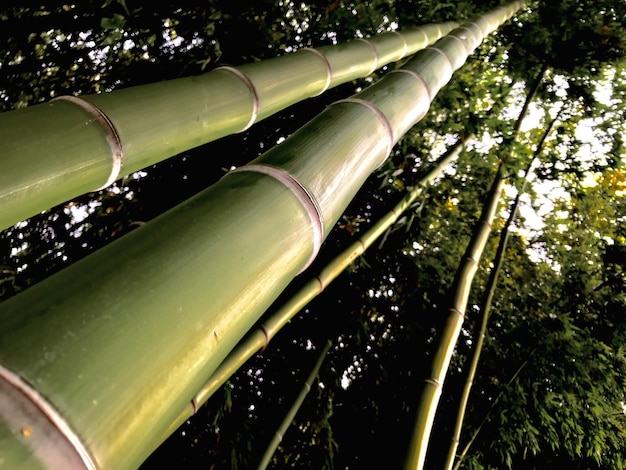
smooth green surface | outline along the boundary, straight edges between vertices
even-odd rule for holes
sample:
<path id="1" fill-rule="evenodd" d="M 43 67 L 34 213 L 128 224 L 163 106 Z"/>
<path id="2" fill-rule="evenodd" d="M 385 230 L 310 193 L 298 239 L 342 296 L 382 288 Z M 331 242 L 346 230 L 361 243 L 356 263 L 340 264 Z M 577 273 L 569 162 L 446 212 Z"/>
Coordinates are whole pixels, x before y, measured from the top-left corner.
<path id="1" fill-rule="evenodd" d="M 30 382 L 65 417 L 102 468 L 134 468 L 161 442 L 166 428 L 212 372 L 308 259 L 312 247 L 308 217 L 297 200 L 281 185 L 268 176 L 251 173 L 237 173 L 228 176 L 208 190 L 103 249 L 0 305 L 0 357 L 3 364 Z M 264 223 L 250 223 L 256 216 Z"/>
<path id="2" fill-rule="evenodd" d="M 106 183 L 111 170 L 111 155 L 105 134 L 99 125 L 87 112 L 71 103 L 60 101 L 53 102 L 6 113 L 0 113 L 0 190 L 0 230 L 52 205 L 41 203 L 48 200 L 60 203 L 78 194 L 82 194 Z M 72 142 L 71 148 L 67 143 Z"/>
<path id="3" fill-rule="evenodd" d="M 293 54 L 290 54 L 265 61 L 244 65 L 237 68 L 251 80 L 259 94 L 259 115 L 256 120 L 261 120 L 301 100 L 318 95 L 326 89 L 328 73 L 326 65 L 321 57 L 310 50 L 301 50 Z"/>
<path id="4" fill-rule="evenodd" d="M 101 468 L 136 468 L 163 440 L 165 433 L 220 363 L 311 256 L 313 233 L 309 216 L 295 196 L 270 176 L 239 171 L 130 234 L 0 305 L 0 358 L 4 365 L 33 385 L 68 422 Z M 252 162 L 277 166 L 289 172 L 312 194 L 321 209 L 326 235 L 372 171 L 385 161 L 390 137 L 379 115 L 360 102 L 340 102 L 330 107 L 280 145 Z M 126 98 L 104 103 L 104 96 L 91 99 L 113 117 L 131 162 L 149 161 L 144 147 L 153 140 L 164 139 L 155 148 L 193 140 L 193 132 L 174 137 L 153 129 L 150 139 L 131 130 L 133 126 L 144 126 L 122 111 Z M 376 106 L 389 116 L 392 127 L 407 128 L 393 100 L 407 101 L 401 89 L 375 96 Z M 433 79 L 436 91 L 448 81 L 451 69 Z M 155 89 L 125 90 L 129 95 L 147 90 L 140 102 L 149 103 Z M 169 113 L 168 100 L 161 99 L 155 117 Z M 226 120 L 233 127 L 244 106 Z M 149 112 L 148 107 L 136 110 L 138 117 Z M 396 75 L 389 81 L 395 86 L 402 82 Z M 426 50 L 426 58 L 430 52 L 446 59 L 438 51 Z M 220 70 L 220 79 L 231 72 Z M 186 97 L 184 86 L 177 92 Z"/>
<path id="5" fill-rule="evenodd" d="M 364 41 L 353 41 L 345 45 L 329 48 L 324 51 L 326 57 L 331 66 L 333 73 L 333 85 L 347 82 L 351 80 L 369 75 L 376 67 L 376 51 L 371 45 Z"/>
<path id="6" fill-rule="evenodd" d="M 398 60 L 436 40 L 456 25 L 448 22 L 435 25 L 427 25 L 398 34 L 388 32 L 371 44 L 381 44 L 381 49 L 358 40 L 318 50 L 326 59 L 311 51 L 301 51 L 265 61 L 255 62 L 238 67 L 252 84 L 253 91 L 244 80 L 231 71 L 219 68 L 205 74 L 124 89 L 83 98 L 101 109 L 112 123 L 121 140 L 124 157 L 120 178 L 187 150 L 243 130 L 255 122 L 297 102 L 319 94 L 328 86 L 334 86 L 365 76 L 393 60 Z M 0 230 L 74 197 L 102 187 L 107 181 L 112 168 L 112 153 L 106 141 L 106 133 L 90 115 L 75 104 L 59 101 L 0 114 L 0 145 L 3 149 L 0 159 Z M 389 43 L 398 48 L 394 54 L 389 48 Z M 255 95 L 257 99 L 258 114 L 254 113 Z"/>
<path id="7" fill-rule="evenodd" d="M 439 39 L 447 34 L 459 25 L 455 22 L 443 22 L 445 23 L 427 24 L 417 28 L 413 28 L 401 33 L 409 45 L 415 43 L 422 45 L 420 37 L 424 32 L 428 38 L 435 38 Z M 413 53 L 424 48 L 424 46 L 422 46 L 417 49 L 408 49 Z M 429 44 L 435 41 L 429 40 Z"/>
<path id="8" fill-rule="evenodd" d="M 278 146 L 274 147 L 253 162 L 278 166 L 285 169 L 303 183 L 317 201 L 324 217 L 325 235 L 327 235 L 365 180 L 386 158 L 386 149 L 387 135 L 378 118 L 361 105 L 350 103 L 338 103 L 329 107 Z"/>
<path id="9" fill-rule="evenodd" d="M 382 80 L 376 83 L 359 93 L 356 97 L 367 101 L 371 103 L 384 114 L 393 130 L 394 143 L 398 141 L 406 132 L 426 114 L 430 105 L 429 92 L 425 87 L 424 83 L 408 73 L 390 73 Z M 403 96 L 410 96 L 412 99 L 397 99 Z"/>
<path id="10" fill-rule="evenodd" d="M 221 182 L 154 221 L 0 306 L 0 356 L 7 367 L 25 378 L 52 400 L 52 406 L 66 417 L 100 466 L 122 468 L 137 466 L 161 441 L 167 429 L 227 354 L 309 258 L 312 245 L 311 221 L 295 197 L 269 176 L 245 172 L 228 175 Z M 315 198 L 322 211 L 327 234 L 370 173 L 386 159 L 389 137 L 379 117 L 359 103 L 340 103 L 330 107 L 285 142 L 253 162 L 282 167 L 299 180 Z M 94 102 L 114 117 L 128 100 L 119 99 L 119 103 Z M 129 149 L 142 148 L 139 144 L 130 145 L 125 126 L 120 124 L 119 132 Z M 139 126 L 132 117 L 120 113 L 119 122 Z"/>
<path id="11" fill-rule="evenodd" d="M 501 193 L 504 185 L 500 170 L 492 185 L 490 197 L 484 207 L 479 225 L 467 248 L 462 262 L 455 276 L 447 322 L 442 333 L 439 347 L 433 359 L 432 374 L 424 385 L 407 459 L 406 468 L 421 470 L 424 466 L 430 435 L 447 370 L 462 326 L 467 302 L 473 278 L 477 269 L 477 264 L 488 238 Z M 494 30 L 522 6 L 523 2 L 516 1 L 488 12 L 474 22 L 480 25 L 485 35 Z M 438 81 L 434 70 L 425 69 L 417 61 L 418 56 L 426 56 L 441 68 L 447 66 L 431 54 L 435 53 L 440 54 L 432 49 L 426 49 L 420 53 L 411 61 L 422 67 L 420 75 L 425 77 L 429 85 L 442 86 L 447 82 Z M 436 43 L 435 47 L 440 47 L 455 68 L 460 62 L 460 58 L 455 57 L 459 50 L 449 38 L 444 38 Z"/>
<path id="12" fill-rule="evenodd" d="M 405 68 L 413 71 L 422 77 L 427 86 L 431 96 L 434 96 L 444 85 L 448 83 L 451 78 L 454 71 L 450 60 L 447 56 L 445 50 L 427 49 L 416 54 L 406 66 Z M 434 45 L 439 47 L 439 42 Z"/>
<path id="13" fill-rule="evenodd" d="M 437 350 L 433 359 L 431 376 L 425 382 L 420 401 L 410 448 L 407 469 L 419 469 L 423 468 L 428 447 L 430 436 L 443 386 L 448 369 L 462 326 L 472 283 L 481 257 L 491 231 L 491 225 L 494 219 L 500 196 L 504 187 L 504 180 L 500 170 L 493 184 L 479 221 L 461 262 L 455 276 L 454 284 L 451 290 L 452 296 L 447 313 L 448 315 Z"/>
<path id="14" fill-rule="evenodd" d="M 165 432 L 217 366 L 309 258 L 312 234 L 310 220 L 297 200 L 271 177 L 246 172 L 229 175 L 210 189 L 91 256 L 0 306 L 0 356 L 8 367 L 34 384 L 68 420 L 100 466 L 122 468 L 137 466 L 162 440 Z M 320 206 L 327 234 L 367 177 L 386 160 L 390 136 L 378 115 L 360 103 L 340 102 L 328 108 L 291 137 L 253 162 L 284 168 L 304 185 Z M 391 92 L 380 92 L 374 101 L 397 124 L 395 105 L 416 83 L 396 75 L 388 80 Z M 94 102 L 116 118 L 118 110 L 112 104 Z M 118 121 L 142 126 L 120 112 Z M 129 145 L 125 125 L 118 129 L 125 145 Z M 129 100 L 119 100 L 120 109 Z M 396 88 L 401 82 L 409 88 Z"/>
<path id="15" fill-rule="evenodd" d="M 246 336 L 220 365 L 194 397 L 192 406 L 186 406 L 168 430 L 167 435 L 171 434 L 187 419 L 252 356 L 256 353 L 287 324 L 287 322 L 315 297 L 356 259 L 376 241 L 411 205 L 422 192 L 424 187 L 442 172 L 444 168 L 462 152 L 474 139 L 474 135 L 467 135 L 463 140 L 456 144 L 424 173 L 416 182 L 416 187 L 408 194 L 385 216 L 378 221 L 359 238 L 336 257 L 313 278 L 302 286 L 287 302 L 263 322 L 263 328 L 256 329 Z"/>
<path id="16" fill-rule="evenodd" d="M 121 175 L 126 175 L 189 149 L 242 130 L 252 117 L 252 96 L 247 86 L 231 72 L 219 69 L 203 75 L 118 90 L 114 92 L 84 97 L 99 107 L 113 123 L 121 138 L 124 151 L 124 164 Z"/>
<path id="17" fill-rule="evenodd" d="M 415 40 L 411 44 L 416 46 L 412 52 L 407 43 L 407 37 L 408 33 L 406 31 L 402 34 L 394 32 L 386 33 L 368 38 L 367 41 L 374 46 L 377 52 L 379 63 L 388 63 L 397 61 L 406 56 L 412 55 L 416 51 L 435 41 L 435 36 L 428 38 L 424 29 L 420 28 Z M 407 44 L 407 49 L 405 53 L 405 44 Z M 319 48 L 321 50 L 325 48 Z"/>
<path id="18" fill-rule="evenodd" d="M 95 468 L 91 459 L 67 428 L 58 425 L 62 421 L 45 403 L 41 396 L 22 380 L 4 368 L 0 368 L 0 468 L 22 469 L 47 467 L 51 469 L 78 470 L 86 470 Z"/>

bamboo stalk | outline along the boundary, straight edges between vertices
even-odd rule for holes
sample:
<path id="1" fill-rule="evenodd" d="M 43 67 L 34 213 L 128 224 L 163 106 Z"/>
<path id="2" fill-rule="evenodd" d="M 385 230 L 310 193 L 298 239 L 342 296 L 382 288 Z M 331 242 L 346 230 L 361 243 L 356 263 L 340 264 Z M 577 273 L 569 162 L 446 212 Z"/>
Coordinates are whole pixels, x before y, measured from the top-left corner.
<path id="1" fill-rule="evenodd" d="M 530 161 L 525 170 L 522 186 L 518 192 L 511 207 L 508 218 L 502 230 L 494 259 L 493 267 L 490 272 L 481 306 L 482 316 L 480 330 L 476 340 L 475 347 L 464 388 L 462 393 L 456 422 L 450 447 L 444 468 L 451 470 L 453 466 L 460 438 L 465 412 L 482 350 L 493 298 L 508 242 L 511 225 L 517 216 L 521 196 L 524 192 L 534 165 L 543 150 L 545 142 L 558 118 L 558 116 L 549 123 L 545 130 Z"/>
<path id="2" fill-rule="evenodd" d="M 263 325 L 249 333 L 229 354 L 168 429 L 165 436 L 168 436 L 190 417 L 252 356 L 266 347 L 269 342 L 299 311 L 318 295 L 375 242 L 385 231 L 389 229 L 423 192 L 429 183 L 435 178 L 474 141 L 475 136 L 471 134 L 462 138 L 424 172 L 416 181 L 416 186 L 397 205 L 337 256 L 315 276 L 300 288 L 290 299 L 271 315 L 263 321 Z"/>
<path id="3" fill-rule="evenodd" d="M 425 382 L 418 410 L 412 441 L 414 445 L 409 451 L 408 469 L 422 469 L 426 458 L 431 431 L 446 375 L 463 323 L 472 282 L 492 228 L 494 218 L 505 183 L 504 165 L 511 157 L 513 153 L 512 147 L 508 147 L 509 154 L 502 158 L 495 178 L 491 187 L 478 224 L 468 245 L 462 261 L 456 273 L 452 288 L 452 298 L 448 319 L 441 337 L 433 362 L 431 376 Z M 513 141 L 518 138 L 522 123 L 528 112 L 530 104 L 535 97 L 546 69 L 544 64 L 530 89 L 514 128 Z"/>
<path id="4" fill-rule="evenodd" d="M 474 432 L 468 442 L 463 449 L 453 470 L 458 470 L 462 461 L 484 425 L 489 420 L 491 413 L 496 407 L 505 392 L 506 388 L 510 386 L 517 378 L 521 373 L 525 367 L 529 364 L 530 358 L 523 361 L 522 363 L 508 381 L 502 391 L 496 396 L 480 424 Z M 536 349 L 535 347 L 528 356 L 531 356 L 535 353 Z"/>
<path id="5" fill-rule="evenodd" d="M 218 366 L 291 280 L 311 262 L 328 233 L 366 179 L 387 157 L 396 141 L 425 114 L 433 97 L 483 38 L 472 30 L 495 28 L 490 19 L 514 12 L 511 5 L 486 14 L 482 20 L 451 32 L 434 46 L 415 55 L 401 72 L 389 74 L 363 92 L 333 104 L 282 143 L 254 161 L 226 175 L 222 180 L 129 234 L 0 305 L 0 374 L 17 392 L 28 395 L 40 413 L 53 420 L 86 468 L 136 468 L 162 441 L 166 430 Z M 48 437 L 38 429 L 26 441 L 32 450 L 50 445 Z M 5 447 L 24 446 L 24 435 L 14 425 L 12 429 Z M 30 415 L 19 415 L 14 421 L 30 427 Z M 35 454 L 44 461 L 47 455 Z"/>
<path id="6" fill-rule="evenodd" d="M 368 75 L 378 68 L 413 54 L 434 42 L 455 27 L 454 22 L 425 25 L 400 32 L 388 32 L 372 38 L 352 41 L 341 45 L 299 50 L 295 53 L 237 67 L 222 67 L 202 75 L 123 89 L 104 94 L 56 99 L 47 103 L 0 114 L 0 143 L 3 153 L 0 163 L 0 230 L 35 214 L 79 195 L 105 187 L 117 179 L 200 145 L 246 129 L 254 123 L 297 102 L 317 95 L 329 88 Z"/>
<path id="7" fill-rule="evenodd" d="M 500 239 L 495 259 L 497 261 L 491 271 L 486 290 L 487 294 L 481 308 L 483 312 L 480 331 L 476 343 L 475 351 L 472 357 L 467 381 L 463 390 L 459 406 L 459 410 L 455 426 L 451 443 L 444 467 L 446 469 L 451 469 L 454 463 L 458 446 L 465 412 L 475 373 L 478 363 L 486 331 L 487 322 L 492 298 L 495 290 L 495 286 L 502 263 L 503 255 L 508 239 L 508 227 L 512 222 L 516 216 L 520 193 L 518 193 L 508 219 L 501 233 Z"/>
<path id="8" fill-rule="evenodd" d="M 458 336 L 461 331 L 472 281 L 478 267 L 478 262 L 486 245 L 504 185 L 502 167 L 500 166 L 491 187 L 478 224 L 457 271 L 451 291 L 452 299 L 447 321 L 440 338 L 439 346 L 433 360 L 432 371 L 430 378 L 426 380 L 421 398 L 407 463 L 407 469 L 422 469 L 425 459 L 432 427 L 443 385 Z"/>
<path id="9" fill-rule="evenodd" d="M 318 374 L 322 364 L 332 344 L 331 340 L 328 340 L 321 352 L 315 364 L 296 399 L 288 411 L 281 424 L 273 436 L 272 439 L 265 452 L 258 467 L 259 470 L 264 470 L 269 464 L 276 449 L 282 440 L 286 432 L 293 421 L 306 396 L 309 392 Z"/>

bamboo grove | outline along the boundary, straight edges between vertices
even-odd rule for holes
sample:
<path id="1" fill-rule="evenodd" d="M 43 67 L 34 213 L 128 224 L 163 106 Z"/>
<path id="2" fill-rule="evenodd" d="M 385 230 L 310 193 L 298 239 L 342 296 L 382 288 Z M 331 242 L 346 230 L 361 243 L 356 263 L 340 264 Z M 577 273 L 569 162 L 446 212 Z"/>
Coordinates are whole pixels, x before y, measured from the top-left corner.
<path id="1" fill-rule="evenodd" d="M 83 97 L 61 96 L 48 103 L 0 114 L 0 138 L 4 151 L 0 163 L 0 221 L 4 228 L 36 213 L 119 179 L 182 151 L 242 131 L 286 107 L 403 59 L 406 63 L 356 94 L 335 102 L 280 144 L 247 164 L 230 170 L 220 181 L 129 234 L 0 305 L 0 468 L 136 468 L 247 360 L 264 347 L 285 324 L 379 238 L 475 137 L 467 133 L 428 171 L 419 176 L 415 188 L 388 214 L 314 277 L 308 272 L 328 235 L 367 178 L 384 164 L 399 139 L 426 115 L 431 102 L 484 39 L 517 12 L 525 2 L 513 1 L 461 24 L 447 23 L 431 24 L 334 46 L 310 49 L 239 67 L 221 67 L 204 75 Z M 407 455 L 407 468 L 423 468 L 439 395 L 460 332 L 472 281 L 498 209 L 507 174 L 503 161 L 451 291 L 450 317 L 422 398 L 413 440 Z M 331 342 L 326 344 L 297 401 L 264 456 L 259 468 L 265 468 L 320 368 Z M 298 274 L 311 280 L 259 328 L 254 325 Z M 448 469 L 455 463 L 457 439 L 448 457 Z M 23 130 L 36 126 L 37 138 Z"/>

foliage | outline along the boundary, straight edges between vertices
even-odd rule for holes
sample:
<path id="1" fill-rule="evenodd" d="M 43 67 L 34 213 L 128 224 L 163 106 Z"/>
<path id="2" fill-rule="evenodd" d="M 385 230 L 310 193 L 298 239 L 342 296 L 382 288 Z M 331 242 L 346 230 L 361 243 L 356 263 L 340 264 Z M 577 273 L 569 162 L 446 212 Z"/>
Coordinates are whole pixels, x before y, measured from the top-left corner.
<path id="1" fill-rule="evenodd" d="M 509 49 L 511 72 L 523 78 L 527 76 L 527 71 L 546 61 L 553 70 L 569 75 L 574 82 L 590 75 L 597 75 L 604 65 L 622 57 L 626 47 L 622 32 L 624 27 L 625 11 L 623 2 L 604 1 L 600 2 L 587 1 L 564 0 L 557 2 L 529 2 L 529 15 L 521 22 L 511 22 L 508 27 L 503 28 L 503 33 L 514 46 Z"/>

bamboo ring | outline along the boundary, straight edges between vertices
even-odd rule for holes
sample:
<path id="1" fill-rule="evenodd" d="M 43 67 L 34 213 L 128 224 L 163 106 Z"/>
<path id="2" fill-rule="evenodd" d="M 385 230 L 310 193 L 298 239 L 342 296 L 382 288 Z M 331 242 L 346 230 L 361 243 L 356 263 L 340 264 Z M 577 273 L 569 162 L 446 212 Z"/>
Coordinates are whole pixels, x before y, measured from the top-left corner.
<path id="1" fill-rule="evenodd" d="M 431 103 L 433 98 L 426 82 L 424 78 L 416 72 L 412 70 L 408 69 L 397 69 L 388 73 L 405 73 L 410 75 L 423 85 L 428 98 L 428 102 Z"/>
<path id="2" fill-rule="evenodd" d="M 252 81 L 249 77 L 239 70 L 233 67 L 227 66 L 223 66 L 218 68 L 214 70 L 224 70 L 232 73 L 238 77 L 246 86 L 249 90 L 253 100 L 251 116 L 249 122 L 238 132 L 243 132 L 250 128 L 254 124 L 258 117 L 260 109 L 260 104 L 259 95 Z"/>
<path id="3" fill-rule="evenodd" d="M 473 42 L 472 47 L 474 51 L 478 46 L 480 42 L 476 37 L 473 31 L 469 28 L 466 26 L 462 25 L 455 29 L 458 30 L 456 31 L 462 30 L 466 32 L 466 34 Z"/>
<path id="4" fill-rule="evenodd" d="M 330 86 L 332 79 L 333 74 L 332 69 L 330 63 L 324 54 L 322 54 L 319 50 L 312 48 L 306 47 L 299 50 L 305 51 L 312 52 L 321 59 L 325 66 L 327 75 L 325 84 L 323 88 L 316 96 L 323 94 Z"/>
<path id="5" fill-rule="evenodd" d="M 450 58 L 442 49 L 432 46 L 429 47 L 425 49 L 428 49 L 433 50 L 437 52 L 443 56 L 450 66 L 451 72 L 453 72 L 456 70 Z"/>
<path id="6" fill-rule="evenodd" d="M 379 57 L 378 52 L 376 48 L 371 42 L 366 39 L 362 38 L 359 38 L 355 40 L 358 41 L 365 42 L 371 49 L 373 53 L 374 59 L 374 64 L 368 75 L 372 74 L 375 70 L 377 70 L 379 62 Z"/>
<path id="7" fill-rule="evenodd" d="M 105 133 L 106 139 L 111 150 L 112 158 L 112 166 L 110 174 L 104 185 L 95 190 L 100 190 L 106 188 L 118 179 L 123 165 L 123 160 L 124 154 L 121 139 L 115 127 L 111 121 L 102 110 L 95 105 L 79 97 L 68 95 L 62 95 L 50 101 L 68 101 L 80 107 L 94 117 Z"/>
<path id="8" fill-rule="evenodd" d="M 406 56 L 408 49 L 408 45 L 404 36 L 403 35 L 403 34 L 398 31 L 393 31 L 390 33 L 396 34 L 401 38 L 403 45 L 403 50 L 401 54 L 400 58 L 404 58 Z"/>
<path id="9" fill-rule="evenodd" d="M 382 124 L 386 131 L 388 139 L 387 140 L 387 149 L 385 157 L 385 160 L 389 154 L 390 154 L 395 143 L 395 140 L 393 128 L 384 113 L 373 104 L 365 100 L 356 98 L 347 98 L 335 102 L 332 104 L 345 103 L 353 103 L 365 106 L 367 108 L 374 113 Z"/>
<path id="10" fill-rule="evenodd" d="M 46 461 L 52 468 L 67 468 L 93 470 L 97 467 L 89 451 L 79 437 L 60 413 L 39 393 L 14 372 L 0 365 L 0 389 L 4 391 L 0 395 L 0 416 L 10 428 L 21 429 L 21 434 L 33 455 L 42 461 Z"/>
<path id="11" fill-rule="evenodd" d="M 300 271 L 301 272 L 307 269 L 316 257 L 322 245 L 324 236 L 324 221 L 321 209 L 315 198 L 298 179 L 284 169 L 266 164 L 249 164 L 232 170 L 231 173 L 247 171 L 261 173 L 269 176 L 280 182 L 292 192 L 300 202 L 306 211 L 311 221 L 313 232 L 313 252 L 308 260 Z"/>

